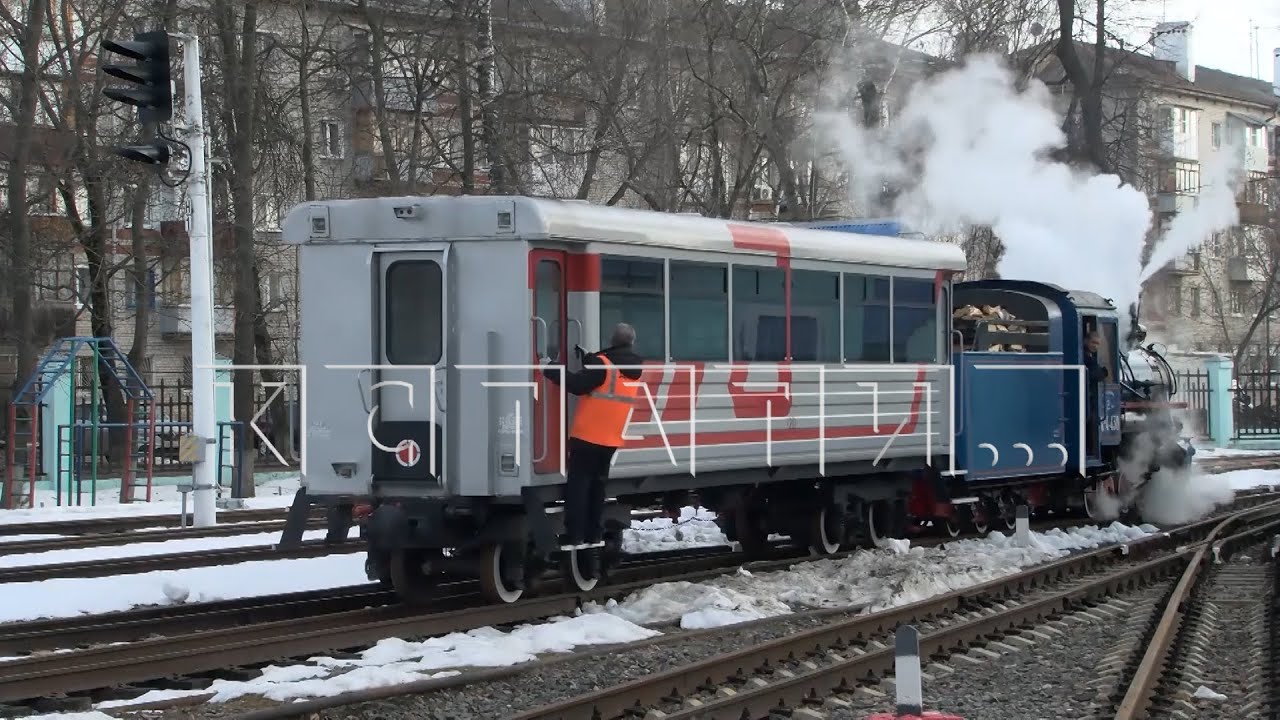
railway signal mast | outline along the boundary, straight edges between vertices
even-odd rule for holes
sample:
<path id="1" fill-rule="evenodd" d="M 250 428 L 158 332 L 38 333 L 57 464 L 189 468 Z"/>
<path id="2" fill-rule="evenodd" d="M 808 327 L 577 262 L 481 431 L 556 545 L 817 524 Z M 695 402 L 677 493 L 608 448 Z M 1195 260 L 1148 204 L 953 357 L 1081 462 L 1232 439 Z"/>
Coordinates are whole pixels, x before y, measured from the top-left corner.
<path id="1" fill-rule="evenodd" d="M 115 148 L 115 153 L 126 159 L 156 166 L 160 181 L 171 187 L 184 183 L 191 214 L 189 228 L 190 252 L 193 399 L 192 430 L 183 443 L 182 454 L 193 463 L 194 525 L 200 527 L 215 525 L 216 460 L 208 449 L 217 439 L 215 396 L 211 226 L 206 159 L 206 136 L 203 122 L 199 42 L 195 34 L 171 34 L 162 29 L 135 34 L 133 41 L 103 41 L 102 49 L 138 61 L 133 65 L 104 64 L 104 73 L 127 82 L 130 86 L 105 88 L 104 96 L 137 108 L 145 143 Z M 172 120 L 174 88 L 171 76 L 170 37 L 176 38 L 183 46 L 185 113 L 183 124 L 173 124 L 180 138 L 166 137 L 160 126 Z M 162 174 L 172 157 L 172 145 L 184 147 L 189 164 L 178 183 L 169 183 Z"/>

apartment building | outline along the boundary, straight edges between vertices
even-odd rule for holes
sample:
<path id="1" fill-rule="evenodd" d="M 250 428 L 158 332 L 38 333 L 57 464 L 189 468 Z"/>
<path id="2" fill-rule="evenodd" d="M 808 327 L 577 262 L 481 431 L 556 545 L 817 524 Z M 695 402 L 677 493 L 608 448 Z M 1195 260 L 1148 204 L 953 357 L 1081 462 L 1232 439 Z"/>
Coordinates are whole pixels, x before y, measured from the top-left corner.
<path id="1" fill-rule="evenodd" d="M 1241 172 L 1242 184 L 1237 196 L 1238 225 L 1207 238 L 1200 247 L 1168 264 L 1143 290 L 1143 316 L 1151 331 L 1176 351 L 1212 351 L 1233 353 L 1244 344 L 1240 365 L 1246 370 L 1280 366 L 1280 322 L 1272 323 L 1277 313 L 1258 315 L 1269 306 L 1280 304 L 1280 291 L 1272 278 L 1280 267 L 1279 216 L 1275 211 L 1274 181 L 1280 162 L 1280 52 L 1278 49 L 1273 83 L 1195 65 L 1192 23 L 1164 23 L 1155 28 L 1152 81 L 1158 112 L 1159 159 L 1152 188 L 1159 231 L 1166 231 L 1178 216 L 1196 207 L 1203 195 L 1216 190 L 1210 186 L 1213 164 L 1229 161 Z"/>

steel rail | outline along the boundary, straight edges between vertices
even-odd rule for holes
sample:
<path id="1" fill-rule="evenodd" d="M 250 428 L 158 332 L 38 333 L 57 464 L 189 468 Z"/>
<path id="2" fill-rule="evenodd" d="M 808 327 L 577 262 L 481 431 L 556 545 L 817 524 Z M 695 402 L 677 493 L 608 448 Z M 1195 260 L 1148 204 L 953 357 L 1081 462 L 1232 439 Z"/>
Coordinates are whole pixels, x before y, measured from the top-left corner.
<path id="1" fill-rule="evenodd" d="M 1202 576 L 1202 570 L 1210 556 L 1217 557 L 1222 550 L 1242 543 L 1263 533 L 1280 527 L 1280 520 L 1218 539 L 1218 535 L 1240 520 L 1239 516 L 1221 520 L 1210 534 L 1210 541 L 1199 546 L 1172 591 L 1145 651 L 1117 709 L 1115 720 L 1138 720 L 1145 717 L 1150 708 L 1158 687 L 1168 668 L 1167 661 L 1184 619 L 1194 589 Z"/>
<path id="2" fill-rule="evenodd" d="M 120 532 L 153 528 L 179 528 L 182 524 L 182 516 L 176 512 L 171 514 L 89 518 L 0 524 L 0 536 L 27 535 L 74 535 L 90 533 Z M 284 519 L 287 510 L 280 508 L 266 508 L 264 509 L 226 510 L 219 512 L 217 516 L 219 523 L 257 522 Z M 310 513 L 311 517 L 325 518 L 325 508 L 313 508 Z"/>
<path id="3" fill-rule="evenodd" d="M 141 640 L 149 636 L 183 633 L 326 613 L 392 604 L 396 601 L 394 592 L 369 584 L 269 596 L 152 607 L 102 614 L 4 624 L 0 626 L 0 655 L 58 650 L 84 646 Z"/>
<path id="4" fill-rule="evenodd" d="M 803 658 L 815 652 L 838 648 L 856 640 L 891 632 L 897 625 L 954 612 L 978 599 L 1004 596 L 1089 571 L 1100 564 L 1130 559 L 1174 545 L 1169 555 L 1125 569 L 991 616 L 952 625 L 920 636 L 922 656 L 940 652 L 976 639 L 1057 613 L 1084 600 L 1103 597 L 1135 583 L 1176 572 L 1191 551 L 1206 551 L 1208 540 L 1180 546 L 1179 539 L 1205 532 L 1210 539 L 1224 522 L 1214 518 L 1125 545 L 1103 548 L 1071 557 L 1004 578 L 895 609 L 802 632 L 543 707 L 515 716 L 514 720 L 619 718 L 638 709 L 739 679 L 751 668 Z M 764 717 L 781 703 L 799 707 L 807 697 L 837 689 L 872 674 L 893 671 L 895 650 L 891 646 L 810 670 L 794 678 L 735 693 L 664 717 L 737 720 Z M 1236 521 L 1280 515 L 1280 501 L 1244 510 L 1232 516 Z"/>
<path id="5" fill-rule="evenodd" d="M 0 568 L 0 584 L 36 581 L 57 578 L 90 578 L 141 573 L 153 571 L 224 565 L 263 560 L 298 559 L 361 552 L 366 549 L 362 542 L 349 540 L 339 543 L 328 544 L 323 540 L 305 541 L 299 548 L 285 550 L 273 545 L 266 545 L 213 549 L 196 552 L 170 553 L 99 559 L 84 561 Z"/>
<path id="6" fill-rule="evenodd" d="M 252 711 L 245 715 L 238 715 L 239 720 L 275 720 L 283 718 L 305 718 L 316 712 L 366 702 L 391 699 L 399 696 L 428 693 L 475 683 L 507 678 L 538 667 L 611 653 L 617 649 L 599 649 L 539 660 L 534 663 L 468 673 L 451 677 L 427 679 L 408 683 L 343 693 L 333 696 L 278 705 Z M 210 700 L 211 693 L 126 706 L 128 710 L 157 710 L 198 705 Z M 1236 503 L 1251 507 L 1274 498 L 1274 493 L 1240 492 Z M 797 616 L 817 618 L 856 611 L 856 606 L 805 611 Z M 1212 524 L 1214 519 L 1206 519 L 1175 529 L 1178 534 L 1194 533 Z M 1137 541 L 1131 546 L 1141 549 L 1141 543 L 1153 542 L 1167 544 L 1174 542 L 1168 532 Z M 626 646 L 639 647 L 670 641 L 673 636 L 663 635 Z M 1124 555 L 1130 548 L 1112 546 L 1092 552 L 1096 553 L 1119 552 Z M 777 619 L 766 619 L 739 624 L 736 629 L 767 624 Z M 922 542 L 921 546 L 951 542 L 952 538 L 931 538 Z M 690 637 L 717 631 L 717 629 L 681 633 L 678 637 Z M 836 558 L 859 552 L 853 550 L 832 556 Z M 960 593 L 981 592 L 982 585 Z M 994 585 L 1012 580 L 1006 578 L 988 584 Z M 1046 524 L 1037 522 L 1032 527 Z M 1280 500 L 1275 505 L 1280 509 Z M 1057 521 L 1056 526 L 1065 522 Z"/>
<path id="7" fill-rule="evenodd" d="M 180 528 L 138 532 L 114 532 L 71 535 L 57 538 L 7 542 L 0 542 L 0 555 L 27 554 L 93 547 L 105 547 L 190 539 L 214 538 L 282 531 L 285 526 L 285 520 L 270 520 L 259 522 L 242 522 L 230 524 L 221 524 L 205 528 Z M 325 518 L 308 518 L 307 530 L 323 529 L 326 525 Z"/>
<path id="8" fill-rule="evenodd" d="M 0 663 L 0 702 L 12 702 L 58 693 L 68 693 L 185 674 L 194 674 L 228 667 L 366 646 L 388 637 L 402 636 L 417 637 L 435 635 L 487 625 L 527 622 L 575 611 L 583 600 L 604 600 L 647 587 L 655 581 L 700 580 L 741 565 L 742 555 L 708 547 L 709 552 L 683 561 L 671 562 L 672 550 L 615 571 L 617 583 L 586 593 L 565 593 L 514 603 L 474 607 L 475 592 L 438 598 L 444 609 L 424 616 L 419 609 L 392 606 L 368 608 L 199 632 L 64 653 L 34 656 Z M 795 557 L 745 564 L 754 568 L 784 567 L 796 561 Z"/>

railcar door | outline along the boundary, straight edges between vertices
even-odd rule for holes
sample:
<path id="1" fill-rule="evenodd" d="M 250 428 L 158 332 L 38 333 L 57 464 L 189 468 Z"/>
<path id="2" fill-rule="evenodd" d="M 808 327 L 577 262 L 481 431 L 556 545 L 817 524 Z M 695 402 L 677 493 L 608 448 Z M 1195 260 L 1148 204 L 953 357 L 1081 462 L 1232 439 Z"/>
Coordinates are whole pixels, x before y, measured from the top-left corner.
<path id="1" fill-rule="evenodd" d="M 532 302 L 532 362 L 538 365 L 544 364 L 549 357 L 551 364 L 567 365 L 570 354 L 566 349 L 567 337 L 567 295 L 564 283 L 567 263 L 567 252 L 548 249 L 532 249 L 529 256 L 529 273 Z M 539 474 L 556 474 L 562 472 L 563 443 L 568 431 L 563 423 L 567 413 L 567 395 L 562 397 L 561 388 L 545 379 L 541 373 L 536 373 L 537 396 L 534 402 L 534 425 L 533 470 Z"/>
<path id="2" fill-rule="evenodd" d="M 370 392 L 370 431 L 373 448 L 373 476 L 376 484 L 444 485 L 446 395 L 446 313 L 447 249 L 436 251 L 385 252 L 379 254 L 380 321 L 378 363 L 382 366 L 373 376 Z"/>

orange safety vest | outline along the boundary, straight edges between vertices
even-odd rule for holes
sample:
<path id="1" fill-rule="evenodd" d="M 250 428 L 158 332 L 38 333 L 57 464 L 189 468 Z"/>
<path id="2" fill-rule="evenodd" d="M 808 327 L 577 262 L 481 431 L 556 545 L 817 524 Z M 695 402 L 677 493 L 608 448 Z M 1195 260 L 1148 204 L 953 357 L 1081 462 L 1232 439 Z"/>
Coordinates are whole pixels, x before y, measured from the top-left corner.
<path id="1" fill-rule="evenodd" d="M 602 446 L 618 448 L 625 444 L 623 437 L 633 406 L 633 402 L 638 395 L 640 381 L 623 378 L 619 370 L 605 356 L 597 356 L 604 365 L 606 377 L 599 387 L 590 393 L 579 398 L 570 434 L 571 437 Z"/>

